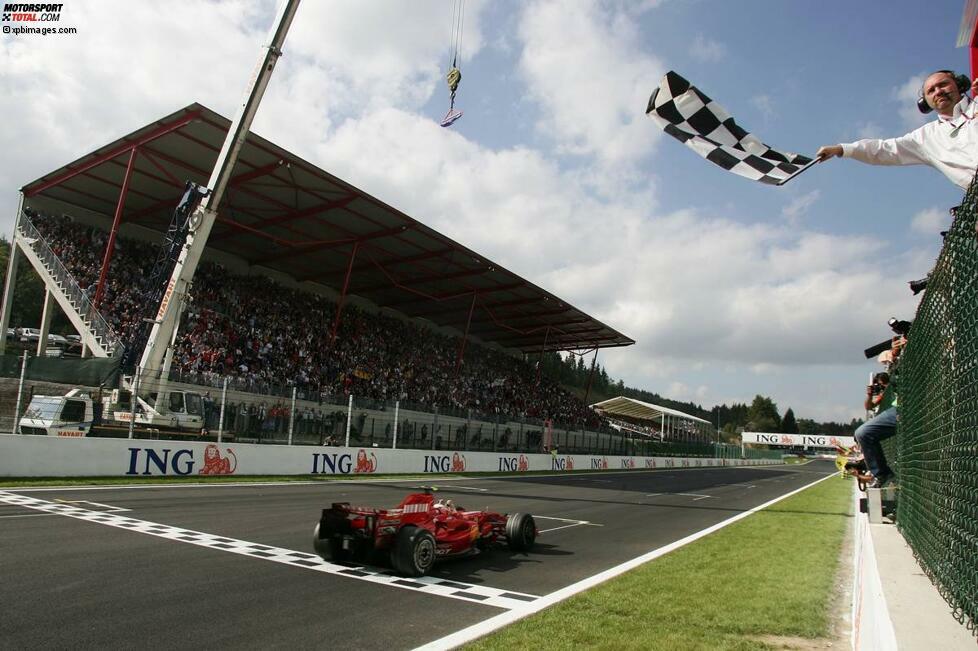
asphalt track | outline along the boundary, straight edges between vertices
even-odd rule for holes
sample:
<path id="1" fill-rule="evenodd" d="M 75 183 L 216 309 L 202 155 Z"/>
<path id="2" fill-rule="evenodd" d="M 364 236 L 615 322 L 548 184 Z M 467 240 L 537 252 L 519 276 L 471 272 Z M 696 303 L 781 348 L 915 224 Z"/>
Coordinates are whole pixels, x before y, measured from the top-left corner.
<path id="1" fill-rule="evenodd" d="M 407 582 L 373 567 L 361 570 L 323 563 L 312 556 L 311 533 L 321 509 L 336 500 L 381 507 L 395 505 L 416 481 L 176 486 L 0 490 L 0 649 L 98 648 L 271 648 L 410 649 L 440 638 L 609 569 L 811 483 L 835 470 L 830 462 L 814 462 L 806 465 L 747 468 L 679 469 L 438 481 L 441 494 L 466 508 L 533 513 L 542 533 L 530 555 L 497 549 L 474 558 L 438 564 L 430 577 Z"/>

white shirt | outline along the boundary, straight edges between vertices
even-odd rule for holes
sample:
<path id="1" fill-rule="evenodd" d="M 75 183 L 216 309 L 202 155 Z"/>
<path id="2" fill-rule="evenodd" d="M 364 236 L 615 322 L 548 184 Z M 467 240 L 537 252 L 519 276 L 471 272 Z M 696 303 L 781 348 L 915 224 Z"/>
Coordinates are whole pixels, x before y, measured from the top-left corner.
<path id="1" fill-rule="evenodd" d="M 930 165 L 942 173 L 955 185 L 967 190 L 975 175 L 978 164 L 978 101 L 972 103 L 966 96 L 954 108 L 953 116 L 949 118 L 942 116 L 901 137 L 888 139 L 868 139 L 842 144 L 843 156 L 876 165 Z"/>

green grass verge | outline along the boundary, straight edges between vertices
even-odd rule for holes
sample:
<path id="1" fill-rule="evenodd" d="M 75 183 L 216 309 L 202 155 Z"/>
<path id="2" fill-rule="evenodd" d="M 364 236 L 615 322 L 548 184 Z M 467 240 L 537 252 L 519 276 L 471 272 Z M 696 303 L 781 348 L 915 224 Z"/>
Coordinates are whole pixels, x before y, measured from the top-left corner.
<path id="1" fill-rule="evenodd" d="M 783 646 L 762 641 L 769 636 L 815 638 L 832 635 L 832 598 L 844 536 L 850 515 L 851 483 L 830 479 L 700 540 L 473 643 L 465 648 L 484 650 L 589 648 L 613 650 L 630 649 L 654 650 L 775 649 Z"/>

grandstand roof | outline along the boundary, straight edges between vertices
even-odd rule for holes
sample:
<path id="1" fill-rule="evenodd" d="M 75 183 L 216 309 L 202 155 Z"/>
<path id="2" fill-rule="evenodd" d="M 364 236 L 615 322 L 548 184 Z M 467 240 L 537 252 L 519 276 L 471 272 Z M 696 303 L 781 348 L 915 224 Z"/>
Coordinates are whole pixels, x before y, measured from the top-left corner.
<path id="1" fill-rule="evenodd" d="M 707 424 L 712 424 L 708 421 L 670 408 L 652 404 L 622 396 L 620 396 L 590 405 L 592 409 L 598 410 L 606 415 L 627 417 L 641 420 L 660 421 L 663 415 L 672 416 Z"/>
<path id="2" fill-rule="evenodd" d="M 238 159 L 207 247 L 233 255 L 251 264 L 342 291 L 349 271 L 348 292 L 408 315 L 466 331 L 482 340 L 525 352 L 633 345 L 633 340 L 521 277 L 430 228 L 393 207 L 251 132 Z M 231 121 L 196 102 L 92 152 L 22 187 L 25 198 L 49 197 L 105 215 L 113 216 L 132 151 L 137 151 L 121 220 L 164 232 L 188 179 L 206 185 Z"/>

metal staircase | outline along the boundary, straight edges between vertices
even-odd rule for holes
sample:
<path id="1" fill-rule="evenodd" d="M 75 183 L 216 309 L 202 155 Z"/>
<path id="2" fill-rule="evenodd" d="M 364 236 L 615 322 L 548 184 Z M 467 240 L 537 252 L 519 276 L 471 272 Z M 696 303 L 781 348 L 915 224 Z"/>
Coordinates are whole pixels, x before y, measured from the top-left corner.
<path id="1" fill-rule="evenodd" d="M 19 247 L 46 287 L 82 338 L 82 342 L 95 357 L 116 357 L 124 353 L 124 347 L 119 337 L 92 304 L 90 298 L 77 282 L 33 224 L 27 213 L 21 213 L 15 233 L 15 245 Z"/>

